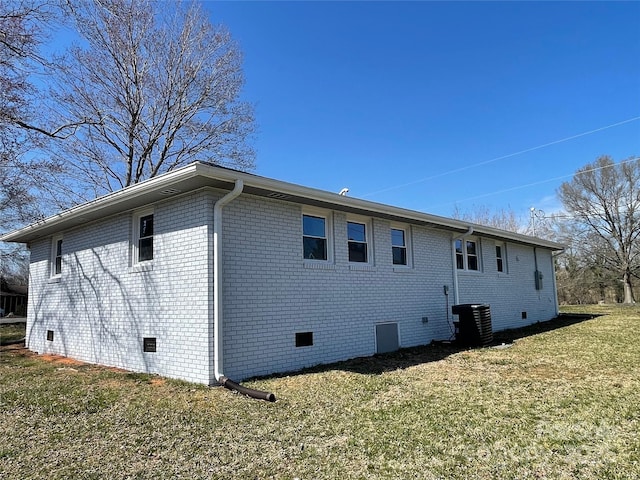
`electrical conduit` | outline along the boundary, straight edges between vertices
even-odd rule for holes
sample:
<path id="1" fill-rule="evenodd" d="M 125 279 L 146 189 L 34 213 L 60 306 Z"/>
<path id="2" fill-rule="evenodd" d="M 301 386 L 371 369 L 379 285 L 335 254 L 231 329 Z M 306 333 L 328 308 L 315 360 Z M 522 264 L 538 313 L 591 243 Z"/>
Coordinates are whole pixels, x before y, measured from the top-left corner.
<path id="1" fill-rule="evenodd" d="M 237 391 L 253 398 L 262 399 L 268 401 L 273 402 L 277 399 L 273 393 L 257 390 L 245 387 L 231 380 L 225 376 L 222 371 L 223 365 L 223 337 L 222 328 L 223 324 L 222 283 L 222 224 L 222 213 L 223 207 L 232 201 L 242 193 L 244 185 L 242 180 L 236 179 L 234 189 L 218 200 L 214 205 L 213 239 L 214 245 L 214 375 L 217 382 L 226 388 Z"/>

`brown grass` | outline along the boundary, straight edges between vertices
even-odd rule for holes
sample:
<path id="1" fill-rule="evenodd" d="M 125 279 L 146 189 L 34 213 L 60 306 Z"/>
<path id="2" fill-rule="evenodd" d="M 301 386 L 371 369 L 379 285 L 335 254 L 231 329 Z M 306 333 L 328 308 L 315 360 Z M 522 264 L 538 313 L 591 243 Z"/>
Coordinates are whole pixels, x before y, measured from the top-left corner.
<path id="1" fill-rule="evenodd" d="M 249 399 L 225 390 L 85 364 L 72 365 L 49 361 L 12 346 L 1 348 L 0 366 L 0 478 L 161 478 L 332 479 L 336 478 L 507 479 L 640 479 L 640 309 L 608 306 L 592 310 L 603 315 L 587 321 L 560 321 L 511 333 L 503 338 L 512 346 L 463 351 L 447 346 L 432 346 L 310 369 L 304 372 L 246 382 L 249 386 L 275 392 L 279 400 L 274 404 Z"/>

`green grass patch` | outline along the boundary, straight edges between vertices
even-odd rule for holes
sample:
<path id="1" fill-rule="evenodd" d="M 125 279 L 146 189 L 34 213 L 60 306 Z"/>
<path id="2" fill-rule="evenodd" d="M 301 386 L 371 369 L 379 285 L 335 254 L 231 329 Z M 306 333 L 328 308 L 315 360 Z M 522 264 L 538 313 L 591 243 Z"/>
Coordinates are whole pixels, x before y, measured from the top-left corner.
<path id="1" fill-rule="evenodd" d="M 212 388 L 94 366 L 46 361 L 15 346 L 2 348 L 0 370 L 0 478 L 130 478 L 365 479 L 390 478 L 453 479 L 640 479 L 640 309 L 636 307 L 592 306 L 566 309 L 574 313 L 588 312 L 601 315 L 591 319 L 565 319 L 504 334 L 507 347 L 461 351 L 449 346 L 431 346 L 316 368 L 301 373 L 245 382 L 250 387 L 276 392 L 276 404 L 248 399 L 221 388 Z"/>
<path id="2" fill-rule="evenodd" d="M 26 324 L 24 322 L 20 323 L 0 324 L 0 345 L 2 345 L 16 342 L 25 338 L 26 328 Z"/>

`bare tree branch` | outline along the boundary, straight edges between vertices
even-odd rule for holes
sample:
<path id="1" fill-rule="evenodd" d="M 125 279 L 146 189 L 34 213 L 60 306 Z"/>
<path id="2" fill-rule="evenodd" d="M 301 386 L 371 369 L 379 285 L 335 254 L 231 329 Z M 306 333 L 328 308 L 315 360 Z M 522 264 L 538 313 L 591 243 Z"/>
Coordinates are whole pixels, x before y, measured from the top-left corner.
<path id="1" fill-rule="evenodd" d="M 610 157 L 602 156 L 594 162 L 577 171 L 573 179 L 562 184 L 558 193 L 567 211 L 575 216 L 577 220 L 588 227 L 588 235 L 583 236 L 583 244 L 581 248 L 585 255 L 593 255 L 602 267 L 618 275 L 624 286 L 624 303 L 631 303 L 635 302 L 633 290 L 632 279 L 640 267 L 638 260 L 639 246 L 636 241 L 640 235 L 640 159 L 635 156 L 616 165 Z"/>
<path id="2" fill-rule="evenodd" d="M 195 3 L 158 3 L 147 0 L 77 0 L 68 2 L 68 12 L 85 44 L 71 49 L 59 65 L 55 88 L 52 92 L 57 102 L 59 114 L 53 123 L 59 125 L 57 134 L 72 126 L 74 132 L 56 145 L 58 158 L 75 158 L 71 165 L 86 165 L 85 171 L 93 173 L 84 180 L 101 193 L 130 185 L 196 160 L 201 160 L 243 169 L 253 169 L 254 154 L 250 141 L 254 131 L 253 107 L 240 99 L 243 78 L 240 51 L 228 32 L 222 27 L 213 26 Z"/>

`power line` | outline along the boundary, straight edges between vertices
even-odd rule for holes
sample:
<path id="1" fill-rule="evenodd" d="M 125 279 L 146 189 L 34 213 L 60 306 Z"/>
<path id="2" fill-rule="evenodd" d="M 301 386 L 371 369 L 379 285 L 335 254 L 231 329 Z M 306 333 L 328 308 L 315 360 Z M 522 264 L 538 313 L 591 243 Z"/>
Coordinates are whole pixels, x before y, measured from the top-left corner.
<path id="1" fill-rule="evenodd" d="M 466 166 L 458 168 L 431 176 L 379 190 L 362 195 L 363 198 L 372 196 L 389 191 L 398 189 L 414 185 L 455 173 L 459 173 L 474 168 L 492 163 L 526 153 L 534 151 L 588 135 L 628 123 L 635 121 L 640 120 L 640 115 L 632 118 L 628 119 L 595 129 L 550 142 L 516 152 Z M 497 193 L 510 192 L 513 189 L 508 189 Z M 532 183 L 531 186 L 546 182 L 546 181 Z M 558 179 L 550 179 L 549 182 Z M 525 187 L 515 187 L 516 189 Z M 559 179 L 565 177 L 557 177 Z"/>
<path id="2" fill-rule="evenodd" d="M 556 181 L 570 178 L 578 174 L 584 174 L 629 163 L 640 160 L 638 157 L 634 157 L 618 163 L 588 169 L 572 174 L 567 174 L 560 176 L 525 184 L 491 192 L 463 199 L 459 199 L 453 203 L 469 201 L 509 192 Z M 432 206 L 430 208 L 447 205 L 453 202 L 444 203 Z"/>

